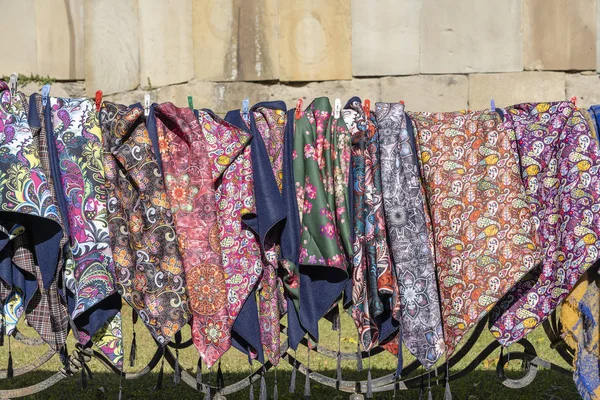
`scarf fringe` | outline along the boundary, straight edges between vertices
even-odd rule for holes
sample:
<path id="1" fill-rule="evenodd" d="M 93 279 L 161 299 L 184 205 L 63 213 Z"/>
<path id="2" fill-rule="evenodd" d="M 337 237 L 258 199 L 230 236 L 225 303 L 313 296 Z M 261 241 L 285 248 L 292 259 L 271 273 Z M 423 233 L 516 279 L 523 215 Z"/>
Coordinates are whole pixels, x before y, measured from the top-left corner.
<path id="1" fill-rule="evenodd" d="M 263 366 L 261 374 L 260 383 L 259 400 L 267 400 L 267 390 L 265 376 L 265 370 L 264 366 Z"/>
<path id="2" fill-rule="evenodd" d="M 296 380 L 297 370 L 297 366 L 296 351 L 294 351 L 294 364 L 292 369 L 290 383 L 288 391 L 289 393 L 294 394 L 295 392 Z"/>
<path id="3" fill-rule="evenodd" d="M 135 333 L 135 329 L 133 333 L 133 338 L 131 343 L 131 347 L 129 357 L 129 363 L 130 367 L 134 367 L 135 365 L 137 350 L 136 331 Z"/>

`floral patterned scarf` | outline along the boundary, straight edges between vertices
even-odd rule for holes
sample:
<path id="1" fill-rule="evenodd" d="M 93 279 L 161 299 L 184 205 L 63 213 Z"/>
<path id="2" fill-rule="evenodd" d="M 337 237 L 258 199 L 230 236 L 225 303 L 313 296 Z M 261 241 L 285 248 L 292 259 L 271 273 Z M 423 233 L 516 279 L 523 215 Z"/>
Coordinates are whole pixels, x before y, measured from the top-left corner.
<path id="1" fill-rule="evenodd" d="M 416 154 L 416 145 L 411 122 L 407 122 L 403 103 L 376 103 L 376 116 L 380 140 L 382 187 L 388 236 L 399 286 L 399 309 L 403 341 L 411 352 L 427 370 L 441 357 L 445 349 L 442 333 L 442 326 L 433 249 L 432 245 L 433 241 L 430 219 L 420 176 Z"/>
<path id="2" fill-rule="evenodd" d="M 468 330 L 480 320 L 509 289 L 537 264 L 540 258 L 524 187 L 519 175 L 514 145 L 504 127 L 500 116 L 496 111 L 487 110 L 474 112 L 426 113 L 407 113 L 416 126 L 418 153 L 432 219 L 436 264 L 439 281 L 447 356 L 451 355 Z"/>
<path id="3" fill-rule="evenodd" d="M 248 143 L 251 136 L 217 117 L 209 111 L 201 110 L 197 116 L 189 109 L 178 108 L 169 103 L 152 107 L 148 129 L 159 150 L 169 199 L 174 212 L 177 234 L 184 237 L 180 241 L 186 267 L 186 276 L 193 319 L 200 324 L 195 332 L 195 343 L 200 345 L 201 356 L 210 368 L 231 346 L 231 331 L 233 323 L 248 296 L 254 289 L 262 270 L 259 246 L 252 232 L 242 224 L 242 216 L 250 213 L 254 206 L 252 191 L 252 168 Z M 198 227 L 197 213 L 206 222 Z M 189 266 L 198 268 L 192 273 L 187 273 Z M 194 214 L 194 219 L 179 218 Z M 196 252 L 197 246 L 205 250 Z M 197 253 L 188 259 L 192 251 Z"/>
<path id="4" fill-rule="evenodd" d="M 541 265 L 514 288 L 494 309 L 491 315 L 491 331 L 500 343 L 506 346 L 520 339 L 545 320 L 550 313 L 562 302 L 586 270 L 598 259 L 600 228 L 600 155 L 598 145 L 582 112 L 569 102 L 527 103 L 513 106 L 504 110 L 506 120 L 504 125 L 518 149 L 522 177 L 533 219 L 534 228 L 539 234 L 543 258 Z"/>
<path id="5" fill-rule="evenodd" d="M 285 207 L 281 193 L 283 186 L 283 144 L 286 119 L 286 107 L 284 102 L 267 102 L 258 104 L 250 108 L 247 121 L 239 110 L 231 111 L 226 115 L 225 120 L 253 134 L 251 145 L 251 155 L 253 171 L 255 204 L 254 217 L 249 214 L 244 217 L 244 221 L 258 235 L 264 255 L 263 272 L 258 288 L 258 312 L 259 326 L 254 328 L 251 319 L 256 319 L 255 306 L 249 307 L 255 300 L 254 296 L 250 296 L 244 305 L 232 329 L 250 343 L 257 342 L 254 338 L 258 336 L 269 361 L 274 365 L 278 365 L 280 352 L 280 304 L 285 304 L 283 298 L 283 283 L 277 276 L 277 267 L 281 255 L 280 236 L 285 216 Z M 257 353 L 257 358 L 262 361 L 262 356 Z"/>
<path id="6" fill-rule="evenodd" d="M 51 164 L 56 186 L 57 198 L 63 214 L 67 216 L 65 223 L 68 229 L 73 260 L 66 266 L 64 278 L 68 292 L 69 308 L 73 322 L 78 330 L 77 337 L 80 344 L 86 344 L 91 339 L 117 367 L 122 368 L 123 354 L 120 307 L 121 299 L 117 292 L 115 271 L 110 244 L 108 226 L 106 181 L 104 170 L 101 132 L 94 103 L 91 99 L 70 99 L 50 97 L 45 112 L 46 125 Z"/>
<path id="7" fill-rule="evenodd" d="M 380 341 L 384 342 L 393 331 L 381 332 L 383 326 L 382 322 L 391 318 L 390 311 L 397 300 L 398 286 L 393 275 L 390 253 L 387 242 L 383 205 L 379 138 L 379 134 L 374 116 L 367 116 L 359 99 L 352 98 L 342 113 L 351 135 L 353 146 L 352 150 L 354 215 L 353 302 L 352 315 L 359 331 L 361 343 L 368 351 Z"/>
<path id="8" fill-rule="evenodd" d="M 184 271 L 173 225 L 173 219 L 162 178 L 144 120 L 143 109 L 139 104 L 129 107 L 104 101 L 99 115 L 104 144 L 104 167 L 108 197 L 108 222 L 111 247 L 114 256 L 118 291 L 139 315 L 156 341 L 161 345 L 166 345 L 187 322 L 189 318 L 188 299 L 186 291 Z"/>
<path id="9" fill-rule="evenodd" d="M 55 351 L 64 345 L 66 334 L 64 303 L 51 307 L 49 301 L 59 302 L 56 277 L 60 258 L 60 242 L 63 236 L 57 205 L 51 194 L 45 172 L 42 167 L 38 149 L 38 143 L 28 122 L 26 96 L 17 92 L 13 99 L 5 82 L 0 81 L 0 223 L 0 302 L 3 306 L 2 315 L 7 334 L 12 334 L 24 310 L 28 322 Z"/>
<path id="10" fill-rule="evenodd" d="M 303 111 L 298 109 L 295 124 L 293 166 L 301 228 L 300 233 L 300 296 L 298 310 L 301 324 L 313 340 L 318 340 L 318 321 L 339 298 L 347 282 L 350 251 L 350 226 L 348 216 L 348 195 L 347 190 L 350 140 L 343 118 L 333 118 L 331 104 L 327 98 L 317 98 Z"/>

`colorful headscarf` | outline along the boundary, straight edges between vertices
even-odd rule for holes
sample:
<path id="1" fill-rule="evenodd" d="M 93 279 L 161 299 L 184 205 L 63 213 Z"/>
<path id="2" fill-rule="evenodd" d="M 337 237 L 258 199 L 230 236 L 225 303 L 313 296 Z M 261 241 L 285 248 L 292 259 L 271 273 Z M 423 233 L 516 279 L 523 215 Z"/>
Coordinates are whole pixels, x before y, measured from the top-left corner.
<path id="1" fill-rule="evenodd" d="M 433 236 L 430 228 L 431 223 L 419 172 L 415 140 L 410 120 L 408 124 L 403 103 L 376 103 L 376 117 L 378 126 L 381 154 L 381 170 L 384 205 L 388 236 L 399 286 L 399 308 L 403 342 L 411 352 L 427 370 L 441 357 L 445 349 L 442 334 L 442 326 L 433 248 Z M 433 338 L 438 338 L 438 343 L 434 342 Z"/>
<path id="2" fill-rule="evenodd" d="M 199 226 L 195 217 L 193 227 L 198 230 L 190 236 L 190 232 L 183 231 L 184 265 L 200 263 L 194 274 L 185 272 L 187 282 L 193 319 L 200 321 L 195 342 L 200 343 L 205 354 L 201 354 L 206 364 L 211 367 L 231 345 L 231 328 L 242 306 L 254 288 L 262 271 L 260 249 L 253 233 L 242 224 L 242 216 L 250 213 L 254 206 L 252 168 L 248 143 L 250 136 L 206 110 L 200 110 L 197 117 L 190 109 L 178 108 L 169 103 L 152 106 L 148 129 L 152 139 L 159 150 L 169 198 L 174 211 L 177 234 L 181 236 L 180 229 L 185 220 L 179 219 L 180 211 L 182 216 L 193 212 L 202 213 L 206 225 Z M 189 261 L 186 254 L 196 248 L 197 244 L 203 243 L 204 254 L 210 256 L 203 265 L 197 254 Z"/>
<path id="3" fill-rule="evenodd" d="M 502 345 L 506 346 L 519 340 L 545 320 L 567 295 L 586 270 L 598 259 L 600 228 L 600 156 L 598 145 L 582 112 L 569 102 L 551 103 L 528 103 L 512 106 L 504 110 L 505 120 L 504 127 L 517 147 L 521 176 L 526 188 L 527 200 L 533 219 L 534 229 L 539 233 L 540 247 L 543 252 L 542 264 L 524 279 L 499 302 L 490 315 L 492 333 Z"/>
<path id="4" fill-rule="evenodd" d="M 389 328 L 383 331 L 384 326 L 382 321 L 390 320 L 393 303 L 397 301 L 398 285 L 393 275 L 390 253 L 387 242 L 383 204 L 379 136 L 374 115 L 367 116 L 359 98 L 352 98 L 342 112 L 345 122 L 352 137 L 352 150 L 354 214 L 353 301 L 352 315 L 359 332 L 361 343 L 368 351 L 380 341 L 384 342 L 393 331 L 391 324 L 384 324 Z"/>
<path id="5" fill-rule="evenodd" d="M 189 318 L 188 298 L 186 291 L 184 270 L 173 224 L 173 218 L 160 171 L 146 126 L 142 105 L 126 106 L 104 101 L 99 115 L 104 144 L 104 167 L 108 197 L 108 223 L 111 247 L 114 258 L 119 292 L 138 314 L 156 341 L 161 345 L 166 345 L 187 322 Z M 199 218 L 189 225 L 203 224 Z"/>
<path id="6" fill-rule="evenodd" d="M 298 209 L 300 217 L 300 297 L 298 310 L 301 324 L 313 340 L 318 340 L 318 321 L 327 312 L 340 296 L 347 282 L 349 259 L 351 251 L 347 185 L 348 178 L 350 139 L 343 118 L 333 118 L 331 104 L 327 98 L 317 98 L 304 111 L 296 109 L 293 164 Z"/>
<path id="7" fill-rule="evenodd" d="M 6 332 L 11 335 L 24 310 L 29 316 L 27 320 L 41 336 L 53 349 L 58 350 L 64 343 L 65 329 L 64 324 L 64 308 L 50 306 L 48 302 L 52 300 L 58 301 L 57 293 L 48 294 L 56 283 L 56 274 L 60 257 L 60 244 L 62 233 L 57 205 L 51 194 L 46 175 L 42 167 L 38 150 L 38 144 L 34 137 L 27 118 L 28 108 L 26 96 L 19 92 L 12 96 L 5 82 L 0 81 L 0 219 L 2 227 L 0 237 L 0 289 L 0 301 Z M 56 335 L 51 331 L 56 328 Z"/>
<path id="8" fill-rule="evenodd" d="M 519 173 L 514 144 L 505 130 L 500 116 L 496 111 L 486 110 L 473 112 L 427 113 L 408 113 L 417 130 L 418 153 L 433 225 L 435 255 L 439 281 L 447 356 L 451 355 L 468 330 L 480 320 L 507 291 L 539 262 L 539 254 L 525 192 Z M 436 337 L 432 342 L 436 343 L 442 338 Z"/>
<path id="9" fill-rule="evenodd" d="M 69 310 L 78 332 L 78 340 L 82 345 L 92 340 L 117 367 L 122 367 L 123 354 L 120 307 L 121 299 L 116 288 L 115 270 L 110 245 L 107 215 L 107 195 L 103 159 L 102 137 L 94 102 L 89 99 L 70 99 L 50 97 L 45 112 L 50 157 L 57 195 L 62 214 L 67 216 L 65 223 L 68 229 L 73 260 L 65 268 L 65 285 L 68 290 Z"/>
<path id="10" fill-rule="evenodd" d="M 283 183 L 283 151 L 284 131 L 286 123 L 286 107 L 284 102 L 268 102 L 255 105 L 249 111 L 247 121 L 239 110 L 228 112 L 225 120 L 251 133 L 253 137 L 250 144 L 253 170 L 255 205 L 255 218 L 249 214 L 244 217 L 244 222 L 253 229 L 258 236 L 264 253 L 263 272 L 258 289 L 258 301 L 259 337 L 268 360 L 274 365 L 278 365 L 280 352 L 280 325 L 279 321 L 282 283 L 277 276 L 278 262 L 281 256 L 280 235 L 286 215 L 284 203 L 281 194 Z M 255 298 L 251 295 L 244 305 L 232 329 L 248 340 L 252 336 L 256 337 L 256 330 L 252 331 L 251 318 L 256 318 L 253 307 L 248 307 Z"/>

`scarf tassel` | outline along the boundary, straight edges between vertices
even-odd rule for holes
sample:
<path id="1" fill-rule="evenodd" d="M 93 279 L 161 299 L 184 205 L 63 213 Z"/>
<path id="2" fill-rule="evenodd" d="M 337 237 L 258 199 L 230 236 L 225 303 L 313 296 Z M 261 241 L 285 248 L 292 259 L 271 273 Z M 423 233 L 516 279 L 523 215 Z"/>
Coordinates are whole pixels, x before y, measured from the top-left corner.
<path id="1" fill-rule="evenodd" d="M 267 390 L 265 376 L 264 377 L 265 373 L 264 367 L 263 365 L 263 370 L 261 374 L 260 384 L 259 399 L 260 400 L 267 400 Z"/>
<path id="2" fill-rule="evenodd" d="M 277 372 L 277 368 L 275 365 L 274 376 L 274 381 L 273 396 L 273 400 L 278 400 L 278 391 Z"/>
<path id="3" fill-rule="evenodd" d="M 290 383 L 288 392 L 292 394 L 296 393 L 295 392 L 296 381 L 297 369 L 297 365 L 296 352 L 294 352 L 294 361 L 292 370 L 291 375 Z"/>
<path id="4" fill-rule="evenodd" d="M 397 354 L 398 359 L 396 372 L 395 377 L 396 379 L 400 379 L 403 368 L 403 356 L 402 345 L 403 341 L 402 336 L 402 328 L 399 329 L 398 351 L 398 356 Z"/>
<path id="5" fill-rule="evenodd" d="M 13 362 L 12 353 L 9 349 L 9 354 L 7 370 L 7 378 L 10 379 L 14 377 Z"/>
<path id="6" fill-rule="evenodd" d="M 202 388 L 202 360 L 200 356 L 197 363 L 196 383 L 196 388 L 199 392 Z"/>
<path id="7" fill-rule="evenodd" d="M 161 367 L 159 371 L 156 385 L 154 389 L 155 390 L 162 390 L 163 384 L 164 366 L 164 357 L 161 364 Z"/>
<path id="8" fill-rule="evenodd" d="M 357 371 L 360 372 L 363 370 L 362 353 L 360 348 L 360 344 L 357 344 Z"/>
<path id="9" fill-rule="evenodd" d="M 225 385 L 224 379 L 224 375 L 222 371 L 221 365 L 221 361 L 219 359 L 219 363 L 217 373 L 217 385 L 218 389 L 222 389 Z"/>
<path id="10" fill-rule="evenodd" d="M 179 361 L 179 349 L 176 348 L 176 356 L 174 372 L 173 381 L 175 385 L 178 385 L 181 381 L 181 371 Z"/>
<path id="11" fill-rule="evenodd" d="M 130 367 L 134 367 L 135 365 L 137 350 L 136 333 L 134 330 L 133 334 L 133 338 L 131 343 L 131 347 L 129 357 L 129 361 Z"/>

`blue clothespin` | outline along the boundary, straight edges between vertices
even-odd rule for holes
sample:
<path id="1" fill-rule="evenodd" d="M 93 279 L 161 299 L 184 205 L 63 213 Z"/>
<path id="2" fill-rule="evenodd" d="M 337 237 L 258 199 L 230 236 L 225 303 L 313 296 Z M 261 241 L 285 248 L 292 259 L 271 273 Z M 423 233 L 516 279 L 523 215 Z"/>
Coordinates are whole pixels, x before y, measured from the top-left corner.
<path id="1" fill-rule="evenodd" d="M 47 105 L 49 94 L 50 94 L 51 86 L 50 84 L 46 84 L 42 87 L 41 91 L 42 99 L 42 103 L 44 107 Z"/>
<path id="2" fill-rule="evenodd" d="M 242 113 L 245 119 L 247 117 L 249 113 L 249 100 L 250 99 L 246 98 L 242 101 Z"/>
<path id="3" fill-rule="evenodd" d="M 495 103 L 494 99 L 491 99 L 490 103 L 491 107 L 491 110 L 494 111 L 496 110 Z"/>

